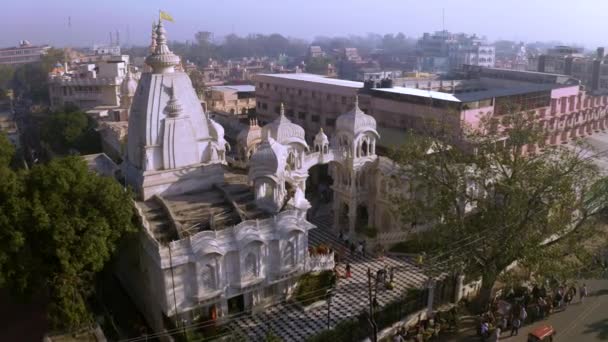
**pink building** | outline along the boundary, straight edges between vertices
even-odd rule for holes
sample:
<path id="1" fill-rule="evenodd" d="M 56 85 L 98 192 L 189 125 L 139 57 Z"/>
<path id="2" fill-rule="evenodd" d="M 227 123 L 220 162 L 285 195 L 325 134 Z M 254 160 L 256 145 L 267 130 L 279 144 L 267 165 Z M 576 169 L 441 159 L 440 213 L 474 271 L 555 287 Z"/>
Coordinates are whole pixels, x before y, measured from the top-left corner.
<path id="1" fill-rule="evenodd" d="M 423 84 L 420 88 L 398 87 L 376 88 L 369 84 L 329 79 L 318 76 L 285 74 L 279 75 L 260 75 L 256 80 L 258 86 L 256 92 L 263 89 L 258 96 L 257 110 L 260 117 L 268 121 L 276 116 L 276 109 L 282 101 L 289 112 L 307 131 L 307 137 L 313 137 L 320 125 L 331 131 L 334 122 L 332 118 L 344 107 L 352 106 L 355 95 L 359 94 L 359 104 L 364 111 L 376 119 L 381 139 L 378 146 L 380 150 L 403 143 L 407 139 L 407 132 L 430 133 L 429 121 L 434 120 L 447 124 L 454 136 L 460 136 L 465 127 L 475 127 L 484 115 L 501 116 L 512 112 L 510 107 L 514 105 L 522 111 L 535 112 L 540 123 L 546 128 L 548 135 L 546 144 L 558 144 L 599 131 L 605 130 L 607 126 L 606 113 L 608 106 L 608 95 L 586 92 L 579 81 L 568 76 L 524 71 L 474 67 L 467 70 L 466 76 L 447 92 L 440 88 L 425 89 Z M 537 146 L 530 146 L 528 151 L 535 150 Z"/>

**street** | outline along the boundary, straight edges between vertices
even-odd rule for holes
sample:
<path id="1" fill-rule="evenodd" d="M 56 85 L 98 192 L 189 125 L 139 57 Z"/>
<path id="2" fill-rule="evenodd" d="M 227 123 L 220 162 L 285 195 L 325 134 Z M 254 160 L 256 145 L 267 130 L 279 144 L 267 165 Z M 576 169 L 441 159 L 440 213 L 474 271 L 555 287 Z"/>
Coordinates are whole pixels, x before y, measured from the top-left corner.
<path id="1" fill-rule="evenodd" d="M 557 332 L 555 341 L 575 341 L 580 342 L 603 341 L 608 340 L 608 280 L 592 280 L 586 282 L 590 290 L 590 296 L 581 304 L 578 299 L 564 311 L 554 314 L 544 321 L 526 325 L 526 326 L 520 329 L 519 336 L 511 338 L 504 338 L 500 341 L 527 341 L 527 334 L 536 327 L 544 323 L 551 324 Z"/>

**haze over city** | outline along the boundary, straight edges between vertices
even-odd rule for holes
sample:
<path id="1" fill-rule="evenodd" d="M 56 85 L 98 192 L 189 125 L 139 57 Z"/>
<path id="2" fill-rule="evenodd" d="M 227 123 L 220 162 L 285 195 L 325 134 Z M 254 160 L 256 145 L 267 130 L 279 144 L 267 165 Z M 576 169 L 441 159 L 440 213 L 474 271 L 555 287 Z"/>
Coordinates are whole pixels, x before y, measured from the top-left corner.
<path id="1" fill-rule="evenodd" d="M 0 45 L 0 341 L 173 341 L 340 342 L 344 341 L 553 342 L 557 333 L 560 341 L 608 341 L 608 31 L 605 26 L 608 0 L 415 0 L 6 0 L 2 10 Z"/>
<path id="2" fill-rule="evenodd" d="M 608 12 L 608 2 L 587 0 L 573 2 L 568 0 L 455 1 L 447 0 L 422 1 L 400 0 L 311 0 L 302 2 L 294 0 L 244 0 L 222 1 L 194 0 L 171 1 L 167 0 L 110 0 L 93 3 L 88 1 L 72 0 L 43 1 L 39 0 L 25 0 L 3 2 L 3 19 L 0 23 L 0 46 L 14 45 L 21 39 L 27 39 L 36 44 L 50 44 L 56 46 L 86 46 L 110 41 L 108 32 L 119 30 L 123 43 L 146 44 L 149 37 L 149 27 L 160 9 L 170 11 L 177 22 L 171 26 L 170 40 L 192 40 L 196 31 L 209 31 L 221 36 L 231 33 L 242 35 L 253 33 L 274 33 L 308 39 L 318 36 L 363 35 L 369 32 L 384 34 L 402 32 L 407 36 L 418 37 L 423 33 L 442 29 L 444 23 L 447 31 L 483 34 L 491 40 L 504 39 L 519 41 L 560 41 L 567 44 L 579 44 L 589 48 L 607 45 L 602 33 L 606 31 L 604 14 Z M 68 27 L 68 16 L 71 22 L 71 31 Z M 446 20 L 442 23 L 442 9 Z"/>

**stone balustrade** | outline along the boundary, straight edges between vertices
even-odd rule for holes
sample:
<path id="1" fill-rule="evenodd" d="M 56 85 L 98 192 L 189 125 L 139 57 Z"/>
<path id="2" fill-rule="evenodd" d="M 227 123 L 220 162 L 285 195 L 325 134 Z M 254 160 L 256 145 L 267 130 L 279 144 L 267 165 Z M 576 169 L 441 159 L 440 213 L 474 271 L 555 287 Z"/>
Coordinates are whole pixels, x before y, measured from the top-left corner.
<path id="1" fill-rule="evenodd" d="M 326 254 L 309 254 L 306 261 L 306 270 L 310 272 L 316 272 L 326 270 L 333 270 L 335 266 L 334 251 Z"/>

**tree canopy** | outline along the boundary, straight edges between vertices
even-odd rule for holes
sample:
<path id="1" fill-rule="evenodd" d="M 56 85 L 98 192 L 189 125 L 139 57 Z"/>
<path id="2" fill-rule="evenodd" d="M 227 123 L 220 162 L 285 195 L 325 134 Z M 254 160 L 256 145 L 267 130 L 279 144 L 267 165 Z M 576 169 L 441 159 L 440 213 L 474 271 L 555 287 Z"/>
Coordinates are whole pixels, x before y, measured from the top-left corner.
<path id="1" fill-rule="evenodd" d="M 431 228 L 419 236 L 433 241 L 433 253 L 445 256 L 433 262 L 443 261 L 451 268 L 460 267 L 466 274 L 482 276 L 481 304 L 488 303 L 492 289 L 500 275 L 515 262 L 538 277 L 574 277 L 576 270 L 584 269 L 590 262 L 589 240 L 605 241 L 606 233 L 597 230 L 596 220 L 606 203 L 608 183 L 590 157 L 589 147 L 579 144 L 563 146 L 543 146 L 546 136 L 531 114 L 504 115 L 500 120 L 485 118 L 476 129 L 468 129 L 464 134 L 466 147 L 447 144 L 448 138 L 441 142 L 434 138 L 414 135 L 406 145 L 391 154 L 402 166 L 403 177 L 408 179 L 409 188 L 406 193 L 395 195 L 396 208 L 405 227 L 427 223 Z M 529 150 L 532 146 L 545 147 L 541 149 Z"/>
<path id="2" fill-rule="evenodd" d="M 26 296 L 45 291 L 50 301 L 48 312 L 54 327 L 74 329 L 90 322 L 86 302 L 92 290 L 95 274 L 101 270 L 117 248 L 120 238 L 135 230 L 130 194 L 111 178 L 100 177 L 88 170 L 86 163 L 78 157 L 71 157 L 56 159 L 47 164 L 38 164 L 28 171 L 13 172 L 6 162 L 11 152 L 1 148 L 0 153 L 0 176 L 3 180 L 0 185 L 0 284 Z M 0 135 L 0 146 L 4 146 L 6 138 Z"/>
<path id="3" fill-rule="evenodd" d="M 41 137 L 44 142 L 50 146 L 55 153 L 65 154 L 72 150 L 76 150 L 83 154 L 97 153 L 101 152 L 101 139 L 96 129 L 96 121 L 76 107 L 71 106 L 67 106 L 61 110 L 52 113 L 41 122 Z"/>

